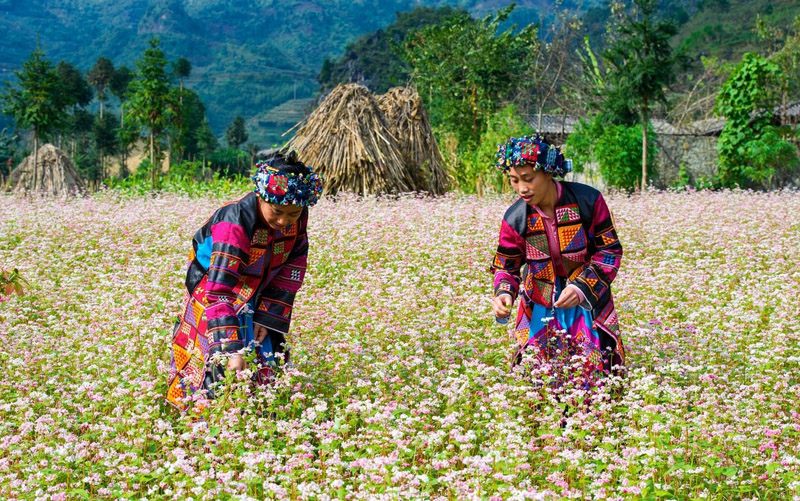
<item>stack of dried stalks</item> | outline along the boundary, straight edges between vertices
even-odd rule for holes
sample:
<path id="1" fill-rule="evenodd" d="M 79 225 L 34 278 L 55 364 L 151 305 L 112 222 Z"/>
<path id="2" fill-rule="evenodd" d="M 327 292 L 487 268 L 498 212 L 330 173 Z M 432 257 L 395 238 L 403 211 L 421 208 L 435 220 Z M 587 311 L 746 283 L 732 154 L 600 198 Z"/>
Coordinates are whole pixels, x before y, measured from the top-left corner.
<path id="1" fill-rule="evenodd" d="M 413 191 L 415 187 L 401 157 L 398 143 L 391 133 L 374 97 L 366 87 L 356 84 L 346 84 L 337 86 L 310 116 L 283 149 L 296 151 L 299 159 L 312 167 L 325 178 L 325 194 L 335 194 L 342 190 L 362 194 L 400 193 Z"/>
<path id="2" fill-rule="evenodd" d="M 390 127 L 392 133 L 399 143 L 404 162 L 414 182 L 416 190 L 439 194 L 445 193 L 450 187 L 451 179 L 444 167 L 442 157 L 432 131 L 428 116 L 418 93 L 411 87 L 394 87 L 385 94 L 377 96 L 377 101 Z"/>
<path id="3" fill-rule="evenodd" d="M 11 189 L 16 192 L 29 193 L 49 194 L 55 196 L 62 196 L 79 194 L 85 192 L 85 186 L 69 157 L 63 151 L 51 144 L 45 144 L 39 148 L 35 162 L 33 153 L 24 159 L 11 173 L 9 177 L 7 189 Z"/>

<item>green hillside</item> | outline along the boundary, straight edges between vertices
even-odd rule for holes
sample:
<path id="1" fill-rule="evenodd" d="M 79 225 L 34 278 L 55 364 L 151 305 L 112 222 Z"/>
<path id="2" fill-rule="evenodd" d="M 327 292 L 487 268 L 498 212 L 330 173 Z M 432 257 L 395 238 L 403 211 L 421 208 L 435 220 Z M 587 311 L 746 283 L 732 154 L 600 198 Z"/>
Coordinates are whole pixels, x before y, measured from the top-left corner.
<path id="1" fill-rule="evenodd" d="M 398 19 L 397 14 L 421 6 L 464 8 L 477 17 L 508 5 L 506 0 L 360 0 L 345 2 L 338 0 L 187 0 L 0 0 L 0 76 L 7 81 L 36 45 L 37 36 L 51 61 L 67 60 L 86 72 L 100 55 L 112 59 L 115 65 L 134 65 L 151 37 L 158 36 L 170 61 L 185 56 L 193 64 L 193 72 L 186 82 L 206 104 L 212 129 L 219 136 L 237 114 L 245 117 L 250 125 L 251 140 L 269 145 L 283 130 L 283 121 L 264 116 L 284 103 L 312 98 L 319 90 L 318 76 L 325 60 L 335 61 L 346 54 L 346 46 L 360 39 L 369 43 L 369 33 L 377 33 Z M 662 10 L 681 24 L 676 44 L 683 44 L 693 55 L 709 54 L 737 60 L 745 50 L 752 50 L 757 41 L 753 28 L 757 14 L 778 25 L 788 25 L 800 9 L 798 0 L 664 0 Z M 561 3 L 561 8 L 586 10 L 586 30 L 593 37 L 600 37 L 609 18 L 604 0 L 568 0 Z M 537 22 L 548 23 L 554 9 L 552 0 L 520 0 L 509 21 L 522 25 Z"/>
<path id="2" fill-rule="evenodd" d="M 745 52 L 758 50 L 764 46 L 759 41 L 755 30 L 756 20 L 759 16 L 771 25 L 785 29 L 790 27 L 796 16 L 800 15 L 800 3 L 796 0 L 759 0 L 755 1 L 737 0 L 707 0 L 700 3 L 697 12 L 682 25 L 676 38 L 680 46 L 693 56 L 704 55 L 717 56 L 722 59 L 738 61 Z"/>
<path id="3" fill-rule="evenodd" d="M 132 65 L 140 55 L 150 37 L 159 36 L 169 60 L 187 57 L 195 69 L 186 84 L 196 91 L 207 105 L 212 128 L 219 136 L 237 114 L 249 119 L 292 99 L 312 97 L 318 88 L 316 77 L 325 57 L 339 58 L 347 44 L 359 36 L 390 24 L 397 13 L 425 5 L 455 5 L 481 15 L 505 5 L 506 1 L 452 0 L 360 0 L 345 2 L 338 0 L 194 0 L 186 2 L 177 0 L 120 0 L 113 2 L 98 0 L 0 0 L 0 71 L 7 80 L 36 45 L 37 33 L 49 59 L 69 61 L 86 72 L 100 56 L 108 57 L 117 65 Z M 539 12 L 550 7 L 548 0 L 521 0 L 515 14 L 514 22 L 525 23 L 537 20 Z M 251 131 L 256 139 L 263 131 Z"/>

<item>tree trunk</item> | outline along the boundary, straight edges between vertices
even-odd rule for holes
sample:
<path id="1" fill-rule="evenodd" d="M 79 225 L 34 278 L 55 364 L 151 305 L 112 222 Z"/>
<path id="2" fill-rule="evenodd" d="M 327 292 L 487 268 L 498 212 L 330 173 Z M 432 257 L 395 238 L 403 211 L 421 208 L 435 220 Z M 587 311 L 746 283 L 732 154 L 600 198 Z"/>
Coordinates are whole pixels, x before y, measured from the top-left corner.
<path id="1" fill-rule="evenodd" d="M 648 144 L 647 139 L 648 111 L 647 104 L 647 100 L 645 97 L 644 101 L 642 129 L 643 127 L 642 146 L 642 170 L 641 189 L 643 192 L 646 188 L 647 182 L 647 148 Z"/>
<path id="2" fill-rule="evenodd" d="M 154 125 L 151 120 L 150 137 L 150 150 L 151 174 L 151 182 L 152 190 L 155 191 L 156 187 L 156 171 L 154 157 Z"/>
<path id="3" fill-rule="evenodd" d="M 39 129 L 37 125 L 34 130 L 34 163 L 33 186 L 33 191 L 35 192 L 39 190 L 39 180 L 38 157 L 38 147 Z"/>
<path id="4" fill-rule="evenodd" d="M 100 103 L 99 115 L 101 122 L 103 119 L 103 113 L 104 109 L 103 105 L 103 101 L 101 98 Z"/>
<path id="5" fill-rule="evenodd" d="M 477 99 L 477 89 L 476 84 L 473 84 L 472 90 L 473 104 L 473 130 L 476 142 L 476 145 L 480 140 L 478 133 L 477 116 L 478 112 Z"/>
<path id="6" fill-rule="evenodd" d="M 121 167 L 120 178 L 124 174 L 126 175 L 128 171 L 127 166 L 127 145 L 125 141 L 121 139 L 120 143 L 121 151 Z M 124 102 L 121 102 L 120 127 L 120 132 L 122 137 L 126 136 L 125 135 L 124 128 Z"/>

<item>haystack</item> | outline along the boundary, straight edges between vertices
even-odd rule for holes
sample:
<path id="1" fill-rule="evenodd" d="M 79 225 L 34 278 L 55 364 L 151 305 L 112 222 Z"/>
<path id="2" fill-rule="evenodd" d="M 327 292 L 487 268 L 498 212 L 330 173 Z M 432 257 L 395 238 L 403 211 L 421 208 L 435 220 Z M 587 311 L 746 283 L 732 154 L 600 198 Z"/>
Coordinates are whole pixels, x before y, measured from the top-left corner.
<path id="1" fill-rule="evenodd" d="M 34 171 L 34 155 L 32 154 L 25 158 L 10 174 L 8 184 L 8 189 L 18 192 L 33 192 L 61 196 L 81 193 L 85 191 L 84 185 L 70 159 L 63 151 L 51 144 L 46 144 L 38 149 L 38 170 Z M 38 179 L 33 179 L 35 174 Z"/>
<path id="2" fill-rule="evenodd" d="M 284 149 L 296 151 L 299 159 L 312 167 L 325 178 L 325 194 L 334 194 L 340 191 L 348 191 L 360 194 L 400 193 L 413 191 L 415 186 L 399 152 L 399 147 L 374 97 L 366 87 L 356 84 L 344 84 L 336 87 L 302 125 Z"/>
<path id="3" fill-rule="evenodd" d="M 404 162 L 415 182 L 415 190 L 437 194 L 443 194 L 448 190 L 451 180 L 443 165 L 442 157 L 432 131 L 427 112 L 418 93 L 411 87 L 394 87 L 385 94 L 377 96 L 376 99 L 389 125 L 392 134 L 398 141 Z"/>

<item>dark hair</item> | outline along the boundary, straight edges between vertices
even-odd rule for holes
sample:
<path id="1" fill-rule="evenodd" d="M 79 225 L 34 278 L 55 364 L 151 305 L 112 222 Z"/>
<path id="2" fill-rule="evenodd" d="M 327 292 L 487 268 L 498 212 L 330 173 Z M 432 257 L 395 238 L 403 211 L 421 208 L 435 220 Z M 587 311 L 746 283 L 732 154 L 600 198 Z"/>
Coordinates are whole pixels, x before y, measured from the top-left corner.
<path id="1" fill-rule="evenodd" d="M 278 169 L 281 173 L 288 174 L 300 174 L 307 175 L 311 173 L 311 169 L 298 159 L 295 151 L 292 150 L 287 153 L 282 151 L 273 150 L 269 150 L 262 154 L 258 155 L 256 158 L 257 161 L 263 161 L 267 163 L 272 167 Z"/>

